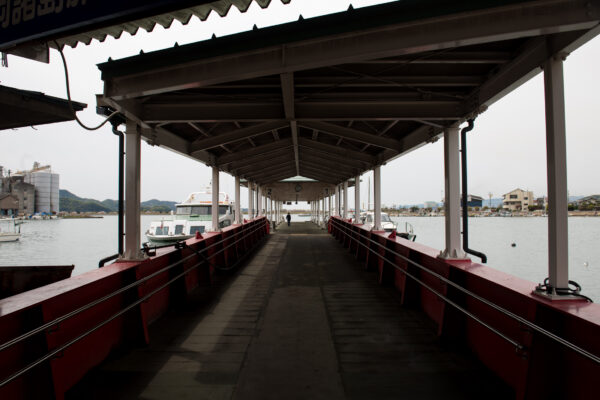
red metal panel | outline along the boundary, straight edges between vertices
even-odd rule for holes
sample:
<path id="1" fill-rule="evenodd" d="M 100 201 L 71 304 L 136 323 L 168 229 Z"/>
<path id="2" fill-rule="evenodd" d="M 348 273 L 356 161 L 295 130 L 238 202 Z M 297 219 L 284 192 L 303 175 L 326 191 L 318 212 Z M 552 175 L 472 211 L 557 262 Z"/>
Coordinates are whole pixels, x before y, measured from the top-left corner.
<path id="1" fill-rule="evenodd" d="M 438 326 L 438 333 L 452 340 L 458 340 L 468 346 L 488 368 L 513 387 L 518 398 L 589 398 L 591 393 L 596 393 L 595 385 L 600 372 L 599 365 L 498 310 L 451 286 L 427 272 L 432 271 L 473 293 L 561 337 L 595 355 L 600 355 L 600 305 L 588 303 L 584 300 L 552 302 L 531 294 L 535 284 L 476 263 L 460 261 L 449 261 L 438 258 L 439 251 L 400 238 L 390 239 L 374 234 L 354 225 L 352 235 L 359 232 L 362 236 L 360 240 L 374 250 L 380 249 L 367 238 L 386 244 L 386 259 L 393 260 L 396 267 L 393 280 L 397 289 L 402 291 L 402 304 L 418 305 Z M 404 275 L 403 270 L 408 272 L 476 317 L 523 347 L 520 351 L 512 344 L 494 332 L 442 300 L 430 291 Z M 386 270 L 390 265 L 386 262 L 382 265 L 376 261 L 377 255 L 359 245 L 355 253 L 359 260 L 365 260 L 367 265 L 378 265 L 382 283 L 386 283 Z M 334 235 L 342 233 L 346 222 L 336 218 L 332 231 Z M 424 271 L 400 257 L 404 256 L 423 267 Z"/>
<path id="2" fill-rule="evenodd" d="M 0 352 L 0 381 L 35 360 L 77 338 L 83 337 L 52 359 L 0 389 L 0 398 L 39 398 L 54 392 L 56 398 L 62 398 L 65 392 L 92 368 L 102 362 L 111 351 L 132 341 L 148 341 L 147 325 L 162 315 L 174 301 L 180 301 L 199 284 L 209 280 L 208 267 L 203 264 L 194 269 L 200 258 L 194 254 L 194 250 L 200 250 L 210 243 L 217 243 L 222 234 L 216 233 L 197 239 L 189 239 L 186 243 L 188 247 L 181 249 L 166 248 L 158 250 L 155 256 L 139 262 L 121 262 L 21 294 L 0 300 L 0 343 L 4 343 L 28 331 L 111 293 L 135 281 L 158 271 L 167 266 L 172 266 L 169 270 L 161 272 L 141 285 L 130 289 L 77 314 L 55 326 L 9 348 Z M 145 301 L 86 336 L 82 335 L 126 307 L 182 273 L 191 270 L 187 275 L 175 281 Z M 266 218 L 259 218 L 250 223 L 252 229 L 258 229 L 247 243 L 252 245 L 266 234 Z M 189 255 L 190 259 L 177 265 L 173 263 Z M 223 246 L 219 244 L 212 249 L 215 254 Z M 214 258 L 221 258 L 219 262 L 224 262 L 225 256 L 221 253 Z M 235 232 L 235 227 L 227 232 Z M 232 256 L 227 261 L 234 262 Z"/>

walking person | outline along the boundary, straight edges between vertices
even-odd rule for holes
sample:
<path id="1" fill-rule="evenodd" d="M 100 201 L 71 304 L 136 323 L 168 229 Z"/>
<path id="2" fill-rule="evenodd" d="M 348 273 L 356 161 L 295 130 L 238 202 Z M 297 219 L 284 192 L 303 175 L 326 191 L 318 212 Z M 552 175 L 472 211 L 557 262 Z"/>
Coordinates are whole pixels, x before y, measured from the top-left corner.
<path id="1" fill-rule="evenodd" d="M 288 226 L 290 226 L 291 218 L 291 216 L 289 212 L 288 213 L 286 217 L 287 222 Z"/>

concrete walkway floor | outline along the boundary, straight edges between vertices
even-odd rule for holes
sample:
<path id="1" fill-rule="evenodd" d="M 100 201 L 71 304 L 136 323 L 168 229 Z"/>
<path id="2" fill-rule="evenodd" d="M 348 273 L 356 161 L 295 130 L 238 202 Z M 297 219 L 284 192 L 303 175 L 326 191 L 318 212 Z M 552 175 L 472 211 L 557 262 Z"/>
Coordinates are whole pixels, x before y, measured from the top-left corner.
<path id="1" fill-rule="evenodd" d="M 504 399 L 515 397 L 510 390 L 469 356 L 444 347 L 436 336 L 434 327 L 419 311 L 402 308 L 394 291 L 377 285 L 374 273 L 366 272 L 347 251 L 330 236 L 310 222 L 280 226 L 237 273 L 220 279 L 214 287 L 198 289 L 197 296 L 179 310 L 174 310 L 150 327 L 151 345 L 114 357 L 92 372 L 68 394 L 68 398 L 219 399 Z"/>

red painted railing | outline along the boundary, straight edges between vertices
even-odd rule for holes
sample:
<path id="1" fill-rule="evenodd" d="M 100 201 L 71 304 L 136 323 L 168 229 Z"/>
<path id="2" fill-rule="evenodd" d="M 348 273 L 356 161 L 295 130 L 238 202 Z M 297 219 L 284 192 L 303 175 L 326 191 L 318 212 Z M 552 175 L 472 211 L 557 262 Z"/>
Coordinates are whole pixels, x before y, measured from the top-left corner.
<path id="1" fill-rule="evenodd" d="M 450 261 L 438 258 L 439 251 L 401 238 L 388 238 L 389 233 L 368 231 L 359 226 L 335 217 L 329 220 L 328 231 L 355 255 L 366 267 L 377 271 L 380 284 L 393 286 L 400 292 L 402 305 L 421 308 L 436 324 L 440 338 L 464 345 L 490 369 L 514 389 L 517 398 L 544 398 L 569 399 L 597 397 L 597 380 L 600 375 L 600 305 L 581 300 L 551 302 L 532 294 L 535 284 L 477 263 Z"/>
<path id="2" fill-rule="evenodd" d="M 99 364 L 116 348 L 134 343 L 149 343 L 148 325 L 160 317 L 169 307 L 186 298 L 188 294 L 201 285 L 209 285 L 216 269 L 232 269 L 237 262 L 250 252 L 268 232 L 268 221 L 263 216 L 242 225 L 233 225 L 218 233 L 206 233 L 204 237 L 191 239 L 178 246 L 158 249 L 155 254 L 140 262 L 117 262 L 99 269 L 5 299 L 0 300 L 0 399 L 37 398 L 63 398 L 66 391 L 82 378 L 90 369 Z"/>

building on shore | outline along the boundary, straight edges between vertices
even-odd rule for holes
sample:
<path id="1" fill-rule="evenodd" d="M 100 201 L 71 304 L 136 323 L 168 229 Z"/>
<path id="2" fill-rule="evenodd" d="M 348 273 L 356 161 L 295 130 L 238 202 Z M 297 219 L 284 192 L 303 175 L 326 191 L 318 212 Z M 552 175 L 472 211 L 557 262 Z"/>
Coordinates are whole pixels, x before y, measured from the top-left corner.
<path id="1" fill-rule="evenodd" d="M 9 171 L 8 176 L 4 176 L 4 170 L 0 168 L 0 194 L 9 194 L 15 197 L 18 202 L 18 208 L 16 214 L 21 215 L 30 215 L 36 213 L 40 213 L 55 214 L 59 212 L 59 174 L 52 173 L 50 166 L 41 166 L 36 162 L 31 170 L 23 171 L 19 171 L 13 174 Z"/>
<path id="2" fill-rule="evenodd" d="M 514 190 L 503 195 L 503 200 L 502 209 L 509 211 L 527 211 L 530 205 L 535 205 L 535 199 L 532 191 L 525 191 L 518 188 Z"/>
<path id="3" fill-rule="evenodd" d="M 17 215 L 18 211 L 18 205 L 19 205 L 17 197 L 12 194 L 4 193 L 0 195 L 0 216 L 12 216 Z"/>
<path id="4" fill-rule="evenodd" d="M 481 208 L 483 204 L 483 198 L 479 196 L 473 195 L 468 195 L 467 198 L 467 206 L 470 207 L 477 207 Z"/>

